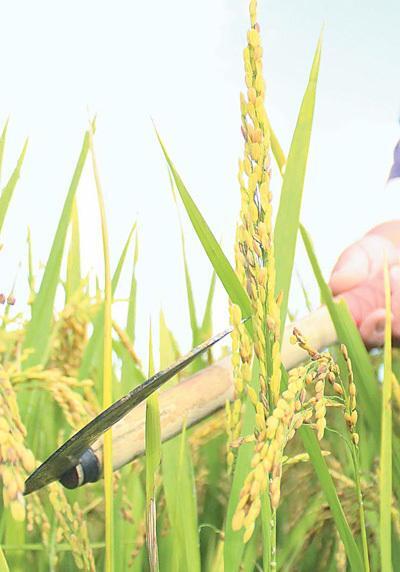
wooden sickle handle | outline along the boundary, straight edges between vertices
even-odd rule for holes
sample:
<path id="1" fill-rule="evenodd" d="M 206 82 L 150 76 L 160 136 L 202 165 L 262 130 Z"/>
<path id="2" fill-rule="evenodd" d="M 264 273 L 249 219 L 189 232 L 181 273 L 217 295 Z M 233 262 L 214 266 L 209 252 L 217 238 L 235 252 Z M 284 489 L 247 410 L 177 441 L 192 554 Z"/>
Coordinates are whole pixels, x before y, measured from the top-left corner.
<path id="1" fill-rule="evenodd" d="M 231 358 L 228 356 L 183 381 L 171 388 L 159 394 L 160 416 L 162 441 L 166 441 L 179 433 L 182 429 L 184 422 L 188 428 L 224 406 L 227 400 L 231 400 L 233 396 L 233 382 L 231 364 Z M 326 307 L 322 307 L 306 317 L 287 326 L 282 345 L 282 359 L 286 368 L 290 369 L 301 363 L 306 357 L 306 353 L 296 345 L 290 344 L 289 339 L 294 327 L 298 328 L 312 346 L 320 350 L 336 342 L 338 338 Z M 145 448 L 145 421 L 146 403 L 144 402 L 129 413 L 112 428 L 113 439 L 113 467 L 115 471 L 135 458 L 144 454 Z M 102 467 L 102 455 L 103 439 L 101 438 L 92 447 Z"/>

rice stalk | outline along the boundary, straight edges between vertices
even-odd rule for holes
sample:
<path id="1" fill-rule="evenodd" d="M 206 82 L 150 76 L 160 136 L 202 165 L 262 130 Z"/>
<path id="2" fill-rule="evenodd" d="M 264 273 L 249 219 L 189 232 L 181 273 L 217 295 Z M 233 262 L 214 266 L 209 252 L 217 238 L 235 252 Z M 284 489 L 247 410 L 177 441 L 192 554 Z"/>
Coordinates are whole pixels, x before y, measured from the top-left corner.
<path id="1" fill-rule="evenodd" d="M 146 457 L 146 538 L 149 562 L 151 572 L 157 572 L 159 567 L 156 520 L 157 522 L 156 507 L 156 477 L 161 461 L 161 437 L 160 416 L 158 400 L 158 393 L 156 392 L 148 398 L 146 404 L 146 426 L 145 435 Z M 149 357 L 148 378 L 154 374 L 154 362 L 151 324 L 150 324 L 149 347 Z"/>
<path id="2" fill-rule="evenodd" d="M 0 546 L 0 572 L 9 572 L 9 568 L 2 548 Z"/>
<path id="3" fill-rule="evenodd" d="M 386 312 L 385 328 L 384 363 L 384 375 L 382 391 L 382 426 L 381 439 L 380 462 L 379 495 L 380 493 L 380 532 L 381 566 L 382 570 L 392 570 L 392 553 L 391 540 L 392 536 L 391 519 L 392 493 L 392 375 L 391 337 L 392 339 L 391 319 L 392 313 L 391 308 L 391 304 L 389 272 L 387 262 L 385 262 L 384 273 L 384 281 Z"/>
<path id="4" fill-rule="evenodd" d="M 89 143 L 91 154 L 93 171 L 95 179 L 101 222 L 104 262 L 104 313 L 103 336 L 103 399 L 102 404 L 104 409 L 108 408 L 112 403 L 112 316 L 111 312 L 112 300 L 112 291 L 109 252 L 109 243 L 105 209 L 104 201 L 95 153 L 93 145 L 93 134 L 91 128 L 89 131 Z M 113 572 L 114 568 L 114 540 L 113 527 L 114 517 L 113 513 L 112 446 L 112 431 L 111 429 L 104 434 L 104 442 L 103 451 L 105 514 L 105 568 L 106 572 Z"/>
<path id="5" fill-rule="evenodd" d="M 89 541 L 87 525 L 82 512 L 77 502 L 71 507 L 66 497 L 63 489 L 59 483 L 52 483 L 49 487 L 49 498 L 53 509 L 57 524 L 56 535 L 56 542 L 57 544 L 66 539 L 69 543 L 75 563 L 78 569 L 90 572 L 95 572 L 96 569 L 92 549 Z"/>
<path id="6" fill-rule="evenodd" d="M 365 513 L 364 506 L 364 502 L 361 485 L 361 473 L 359 455 L 359 435 L 356 430 L 357 420 L 358 422 L 357 401 L 356 397 L 357 391 L 352 368 L 352 363 L 346 347 L 342 343 L 341 349 L 346 365 L 348 373 L 348 384 L 347 391 L 339 377 L 339 384 L 333 381 L 333 387 L 336 392 L 344 397 L 345 403 L 345 410 L 344 417 L 351 437 L 350 448 L 353 463 L 355 478 L 355 485 L 357 493 L 357 499 L 359 507 L 359 512 L 361 537 L 363 552 L 364 568 L 365 572 L 369 572 L 370 568 Z"/>

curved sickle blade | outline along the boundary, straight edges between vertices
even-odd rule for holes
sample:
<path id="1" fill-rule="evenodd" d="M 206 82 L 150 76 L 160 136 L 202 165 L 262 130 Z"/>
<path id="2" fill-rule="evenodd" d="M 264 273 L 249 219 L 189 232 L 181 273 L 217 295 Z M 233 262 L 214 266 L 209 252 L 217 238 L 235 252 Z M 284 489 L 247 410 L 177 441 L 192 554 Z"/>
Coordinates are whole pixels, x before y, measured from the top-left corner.
<path id="1" fill-rule="evenodd" d="M 198 356 L 207 350 L 231 332 L 231 327 L 223 332 L 209 339 L 195 348 L 166 369 L 156 374 L 121 398 L 101 413 L 74 435 L 44 461 L 28 478 L 25 482 L 25 496 L 61 478 L 63 474 L 77 465 L 82 454 L 88 448 L 105 432 L 135 407 L 147 398 L 155 391 L 193 361 Z"/>

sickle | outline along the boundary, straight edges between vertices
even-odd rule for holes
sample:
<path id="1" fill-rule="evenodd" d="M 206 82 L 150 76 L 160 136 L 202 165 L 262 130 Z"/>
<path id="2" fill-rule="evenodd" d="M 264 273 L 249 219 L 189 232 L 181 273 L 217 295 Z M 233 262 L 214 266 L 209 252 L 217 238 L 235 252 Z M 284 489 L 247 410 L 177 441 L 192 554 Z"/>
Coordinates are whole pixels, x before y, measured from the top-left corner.
<path id="1" fill-rule="evenodd" d="M 228 329 L 200 345 L 168 368 L 152 377 L 116 402 L 73 436 L 44 462 L 25 482 L 25 495 L 35 491 L 55 480 L 60 480 L 62 484 L 68 488 L 75 488 L 88 482 L 94 482 L 101 478 L 103 470 L 102 434 L 113 425 L 113 471 L 145 453 L 145 400 L 148 396 L 201 354 L 232 331 Z M 192 376 L 159 395 L 161 431 L 162 441 L 166 441 L 179 433 L 184 425 L 190 427 L 224 406 L 233 396 L 233 380 L 230 357 L 228 356 Z M 322 307 L 300 320 L 291 324 L 285 329 L 282 345 L 282 360 L 287 369 L 294 367 L 304 360 L 306 354 L 298 346 L 289 344 L 289 339 L 294 327 L 297 327 L 313 347 L 320 350 L 336 342 L 337 335 L 326 307 Z"/>
<path id="2" fill-rule="evenodd" d="M 159 372 L 121 398 L 101 413 L 75 434 L 53 453 L 31 474 L 25 482 L 25 495 L 32 493 L 56 480 L 63 479 L 63 475 L 66 475 L 64 479 L 66 485 L 71 482 L 71 476 L 69 472 L 77 466 L 87 467 L 86 472 L 84 469 L 73 471 L 73 475 L 77 477 L 77 485 L 84 478 L 85 482 L 96 480 L 95 476 L 98 472 L 96 457 L 90 452 L 90 446 L 112 426 L 120 420 L 130 411 L 146 399 L 155 391 L 193 361 L 197 357 L 230 333 L 233 329 L 229 328 L 196 347 L 189 353 L 178 360 L 166 369 Z"/>

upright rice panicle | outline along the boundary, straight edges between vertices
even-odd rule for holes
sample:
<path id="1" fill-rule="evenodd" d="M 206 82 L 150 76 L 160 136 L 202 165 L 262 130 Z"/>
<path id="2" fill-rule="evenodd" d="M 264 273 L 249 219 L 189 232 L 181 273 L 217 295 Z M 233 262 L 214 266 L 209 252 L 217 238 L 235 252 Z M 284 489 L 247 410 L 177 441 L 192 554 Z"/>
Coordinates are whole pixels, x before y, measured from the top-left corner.
<path id="1" fill-rule="evenodd" d="M 238 180 L 240 185 L 241 199 L 240 221 L 236 231 L 235 261 L 236 271 L 251 300 L 254 337 L 254 348 L 247 331 L 241 320 L 240 310 L 236 305 L 231 306 L 231 322 L 234 327 L 232 335 L 233 370 L 234 376 L 235 400 L 232 408 L 228 410 L 229 441 L 234 441 L 240 436 L 240 424 L 241 406 L 245 390 L 251 378 L 251 364 L 253 349 L 259 361 L 260 402 L 257 408 L 257 416 L 265 418 L 268 410 L 278 402 L 281 372 L 280 343 L 280 318 L 279 301 L 275 297 L 275 268 L 273 244 L 272 215 L 270 184 L 270 134 L 264 102 L 265 86 L 263 75 L 263 53 L 256 15 L 257 1 L 250 0 L 250 20 L 251 26 L 247 36 L 248 43 L 243 53 L 247 94 L 241 94 L 241 129 L 244 139 L 244 156 L 239 162 Z M 228 455 L 228 464 L 234 460 L 231 451 Z"/>
<path id="2" fill-rule="evenodd" d="M 259 361 L 259 394 L 246 384 L 247 393 L 256 410 L 255 447 L 251 471 L 245 481 L 233 523 L 234 530 L 245 527 L 244 542 L 251 537 L 261 505 L 260 495 L 267 489 L 271 476 L 270 492 L 272 505 L 277 506 L 279 499 L 279 487 L 284 443 L 293 430 L 292 425 L 297 395 L 297 384 L 292 385 L 285 398 L 280 398 L 281 365 L 280 346 L 280 305 L 281 295 L 275 296 L 275 268 L 270 184 L 271 172 L 271 150 L 269 126 L 264 103 L 265 95 L 265 84 L 263 76 L 263 53 L 257 20 L 257 0 L 250 0 L 250 28 L 247 35 L 247 45 L 243 53 L 247 94 L 241 94 L 241 128 L 244 139 L 244 157 L 239 162 L 239 180 L 241 195 L 240 223 L 237 229 L 235 255 L 237 273 L 251 300 L 254 337 L 254 351 Z M 239 348 L 239 353 L 233 342 L 233 360 L 235 380 L 236 400 L 242 399 L 236 388 L 246 386 L 241 379 L 238 385 L 236 378 L 239 362 L 238 353 L 243 363 L 243 340 L 236 321 L 232 320 L 235 330 L 232 338 Z"/>
<path id="3" fill-rule="evenodd" d="M 243 160 L 239 161 L 239 180 L 241 192 L 241 222 L 238 227 L 237 236 L 236 264 L 252 303 L 255 338 L 254 349 L 260 364 L 259 380 L 261 392 L 265 403 L 270 407 L 278 401 L 280 378 L 280 353 L 279 349 L 280 319 L 279 302 L 275 297 L 275 267 L 273 243 L 272 213 L 270 185 L 271 169 L 270 132 L 264 103 L 265 93 L 265 85 L 263 75 L 263 53 L 256 16 L 257 2 L 253 0 L 250 3 L 250 16 L 251 26 L 247 36 L 248 44 L 244 51 L 244 61 L 247 95 L 241 94 L 242 132 L 245 142 Z M 268 369 L 268 354 L 272 355 L 272 363 Z"/>

